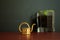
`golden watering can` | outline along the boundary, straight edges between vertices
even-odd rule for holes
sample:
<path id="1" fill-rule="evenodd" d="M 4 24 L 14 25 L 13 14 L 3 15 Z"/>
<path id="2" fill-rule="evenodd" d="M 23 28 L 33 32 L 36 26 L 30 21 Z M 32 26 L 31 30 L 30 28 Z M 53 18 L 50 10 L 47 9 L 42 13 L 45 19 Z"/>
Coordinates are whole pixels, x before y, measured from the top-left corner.
<path id="1" fill-rule="evenodd" d="M 30 34 L 33 30 L 34 25 L 35 25 L 37 24 L 33 24 L 31 28 L 30 27 L 28 23 L 26 22 L 22 22 L 19 26 L 19 31 L 23 34 Z M 22 28 L 20 27 L 24 24 L 28 25 L 27 26 L 27 28 Z"/>

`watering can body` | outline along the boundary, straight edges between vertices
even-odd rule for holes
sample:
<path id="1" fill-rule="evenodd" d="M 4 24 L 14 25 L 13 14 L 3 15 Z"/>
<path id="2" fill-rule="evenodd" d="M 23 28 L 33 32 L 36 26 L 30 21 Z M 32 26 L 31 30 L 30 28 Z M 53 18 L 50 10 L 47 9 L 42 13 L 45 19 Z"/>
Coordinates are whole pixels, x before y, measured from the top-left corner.
<path id="1" fill-rule="evenodd" d="M 34 23 L 30 29 L 30 25 L 26 22 L 22 22 L 19 26 L 19 31 L 23 34 L 31 34 L 31 33 L 33 30 L 34 25 L 37 25 L 35 24 Z M 27 26 L 27 28 L 21 28 L 23 24 L 26 24 Z"/>

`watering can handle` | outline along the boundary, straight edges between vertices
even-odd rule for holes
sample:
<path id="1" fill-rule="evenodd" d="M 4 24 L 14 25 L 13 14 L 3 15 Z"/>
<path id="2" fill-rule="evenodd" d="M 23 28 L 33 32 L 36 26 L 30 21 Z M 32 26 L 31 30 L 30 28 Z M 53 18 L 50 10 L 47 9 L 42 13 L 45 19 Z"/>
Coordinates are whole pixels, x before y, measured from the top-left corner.
<path id="1" fill-rule="evenodd" d="M 30 28 L 29 24 L 26 22 L 22 22 L 19 26 L 19 31 L 22 32 L 21 27 L 24 23 L 25 24 L 29 27 L 27 28 Z"/>

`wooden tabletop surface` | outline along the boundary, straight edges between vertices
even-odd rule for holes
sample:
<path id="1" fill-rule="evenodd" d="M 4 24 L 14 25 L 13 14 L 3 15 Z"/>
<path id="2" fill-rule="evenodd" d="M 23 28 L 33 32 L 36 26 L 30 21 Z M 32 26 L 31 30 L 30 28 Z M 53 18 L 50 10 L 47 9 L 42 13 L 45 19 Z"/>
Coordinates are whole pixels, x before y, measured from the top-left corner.
<path id="1" fill-rule="evenodd" d="M 41 33 L 34 32 L 29 35 L 22 35 L 21 33 L 17 32 L 0 32 L 0 40 L 60 40 L 60 32 L 47 32 L 43 33 L 45 32 Z"/>

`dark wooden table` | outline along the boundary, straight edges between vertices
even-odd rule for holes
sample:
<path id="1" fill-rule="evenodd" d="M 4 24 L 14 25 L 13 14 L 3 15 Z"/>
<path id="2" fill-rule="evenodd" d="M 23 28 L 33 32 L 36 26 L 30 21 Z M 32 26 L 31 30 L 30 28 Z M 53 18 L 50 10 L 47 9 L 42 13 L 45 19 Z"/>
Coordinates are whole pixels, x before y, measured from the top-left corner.
<path id="1" fill-rule="evenodd" d="M 60 40 L 60 33 L 58 32 L 51 32 L 39 33 L 35 33 L 37 32 L 32 33 L 29 35 L 22 35 L 21 33 L 17 32 L 0 32 L 0 40 Z"/>

